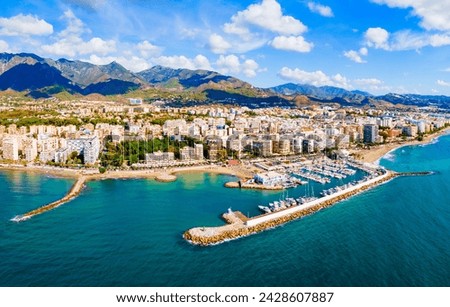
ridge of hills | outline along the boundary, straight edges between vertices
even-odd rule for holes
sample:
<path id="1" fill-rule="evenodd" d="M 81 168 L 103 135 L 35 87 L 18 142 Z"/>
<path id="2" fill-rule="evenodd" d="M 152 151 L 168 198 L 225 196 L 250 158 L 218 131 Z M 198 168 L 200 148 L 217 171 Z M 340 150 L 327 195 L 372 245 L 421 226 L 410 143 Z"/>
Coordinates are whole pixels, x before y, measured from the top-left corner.
<path id="1" fill-rule="evenodd" d="M 32 98 L 47 98 L 60 95 L 64 96 L 87 96 L 93 94 L 98 94 L 106 96 L 117 95 L 124 97 L 140 97 L 149 102 L 160 99 L 166 99 L 177 105 L 191 105 L 209 103 L 215 103 L 236 104 L 253 108 L 278 106 L 285 107 L 315 103 L 336 103 L 342 105 L 364 106 L 369 105 L 393 104 L 398 105 L 450 107 L 450 97 L 442 96 L 391 93 L 381 96 L 375 96 L 369 93 L 357 90 L 351 91 L 336 87 L 328 86 L 317 87 L 312 85 L 288 83 L 266 89 L 256 87 L 235 77 L 224 75 L 214 71 L 204 70 L 176 69 L 165 67 L 158 65 L 137 73 L 131 72 L 115 61 L 106 65 L 97 65 L 77 60 L 60 59 L 56 60 L 43 58 L 37 55 L 29 53 L 12 54 L 8 53 L 0 53 L 0 91 L 11 90 L 25 92 Z"/>

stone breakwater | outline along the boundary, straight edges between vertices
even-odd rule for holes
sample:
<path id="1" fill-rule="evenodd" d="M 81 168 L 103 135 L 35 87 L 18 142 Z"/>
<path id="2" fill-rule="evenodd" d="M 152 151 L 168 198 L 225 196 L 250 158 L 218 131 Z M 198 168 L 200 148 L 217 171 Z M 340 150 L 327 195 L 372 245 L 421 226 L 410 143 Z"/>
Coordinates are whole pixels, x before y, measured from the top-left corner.
<path id="1" fill-rule="evenodd" d="M 22 215 L 19 215 L 11 219 L 11 221 L 20 222 L 28 219 L 32 217 L 46 212 L 56 208 L 65 203 L 73 199 L 79 195 L 85 186 L 86 178 L 85 176 L 80 176 L 77 180 L 73 185 L 68 193 L 62 198 L 49 204 L 43 206 L 28 212 Z"/>
<path id="2" fill-rule="evenodd" d="M 184 239 L 193 244 L 202 246 L 215 245 L 223 242 L 258 233 L 268 229 L 273 228 L 291 221 L 298 219 L 316 212 L 324 208 L 330 207 L 336 203 L 360 193 L 366 190 L 390 180 L 398 175 L 396 173 L 388 171 L 387 173 L 370 180 L 366 182 L 348 189 L 301 206 L 292 207 L 278 212 L 265 214 L 245 221 L 239 218 L 240 212 L 230 212 L 222 215 L 228 224 L 223 226 L 215 227 L 198 227 L 187 230 L 183 235 Z"/>

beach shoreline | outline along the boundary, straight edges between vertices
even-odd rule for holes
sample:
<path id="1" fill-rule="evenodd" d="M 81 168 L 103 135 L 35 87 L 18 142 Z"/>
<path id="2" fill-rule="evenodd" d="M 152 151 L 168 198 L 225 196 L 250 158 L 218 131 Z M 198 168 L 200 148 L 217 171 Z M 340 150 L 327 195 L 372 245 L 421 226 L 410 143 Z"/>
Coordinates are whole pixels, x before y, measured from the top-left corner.
<path id="1" fill-rule="evenodd" d="M 450 127 L 447 128 L 432 134 L 426 135 L 422 141 L 414 140 L 407 141 L 399 143 L 390 143 L 374 146 L 369 149 L 359 149 L 350 151 L 351 154 L 359 161 L 368 163 L 379 164 L 379 161 L 386 155 L 400 148 L 407 146 L 411 146 L 424 145 L 429 144 L 438 138 L 449 133 L 450 131 Z"/>
<path id="2" fill-rule="evenodd" d="M 244 179 L 248 178 L 248 174 L 238 168 L 225 167 L 221 166 L 209 165 L 182 167 L 177 167 L 165 169 L 127 170 L 110 170 L 100 174 L 97 169 L 86 170 L 84 169 L 77 169 L 61 168 L 45 166 L 28 166 L 9 164 L 0 164 L 0 171 L 18 171 L 65 178 L 79 179 L 80 177 L 84 177 L 87 181 L 94 180 L 117 179 L 143 179 L 172 178 L 178 174 L 187 173 L 208 173 L 228 175 L 234 176 L 240 179 Z"/>
<path id="3" fill-rule="evenodd" d="M 116 179 L 131 179 L 135 178 L 150 179 L 163 178 L 168 176 L 172 178 L 178 174 L 185 173 L 210 173 L 234 176 L 243 181 L 253 177 L 249 169 L 243 165 L 233 166 L 202 165 L 198 166 L 177 167 L 162 169 L 128 170 L 109 170 L 104 173 L 99 173 L 97 169 L 75 169 L 33 165 L 10 164 L 0 163 L 0 170 L 13 171 L 23 171 L 32 173 L 48 175 L 57 177 L 77 179 L 81 177 L 85 177 L 87 181 L 93 180 Z M 412 140 L 399 143 L 390 143 L 374 146 L 369 149 L 361 149 L 351 150 L 350 153 L 354 158 L 363 162 L 378 164 L 379 160 L 387 154 L 402 147 L 406 146 L 425 145 L 450 132 L 450 126 L 436 133 L 425 136 L 422 141 Z"/>

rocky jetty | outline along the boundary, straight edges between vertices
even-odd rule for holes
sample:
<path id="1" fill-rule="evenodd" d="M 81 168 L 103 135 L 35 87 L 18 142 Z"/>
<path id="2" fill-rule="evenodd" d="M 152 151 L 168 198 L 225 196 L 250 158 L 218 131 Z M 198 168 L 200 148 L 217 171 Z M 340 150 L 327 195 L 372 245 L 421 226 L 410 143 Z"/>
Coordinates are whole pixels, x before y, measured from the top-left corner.
<path id="1" fill-rule="evenodd" d="M 85 186 L 86 178 L 85 176 L 80 176 L 76 182 L 73 185 L 68 193 L 62 198 L 49 204 L 43 206 L 28 212 L 22 215 L 17 216 L 10 220 L 17 222 L 20 222 L 28 219 L 32 217 L 46 212 L 54 209 L 71 200 L 80 194 L 84 187 Z"/>

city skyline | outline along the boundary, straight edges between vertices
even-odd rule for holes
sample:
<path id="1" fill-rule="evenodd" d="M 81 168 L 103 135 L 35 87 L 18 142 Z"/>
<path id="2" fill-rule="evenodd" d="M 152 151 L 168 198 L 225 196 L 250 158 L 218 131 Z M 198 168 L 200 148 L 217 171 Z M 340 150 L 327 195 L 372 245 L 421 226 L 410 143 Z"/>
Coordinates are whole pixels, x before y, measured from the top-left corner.
<path id="1" fill-rule="evenodd" d="M 5 1 L 0 14 L 0 52 L 30 52 L 51 58 L 64 58 L 87 61 L 96 64 L 105 64 L 115 61 L 136 72 L 158 65 L 175 68 L 206 69 L 238 77 L 259 87 L 269 87 L 289 82 L 309 84 L 318 86 L 329 85 L 351 90 L 360 89 L 375 94 L 384 94 L 389 92 L 450 95 L 450 65 L 447 57 L 450 40 L 449 4 L 442 1 L 412 1 L 386 0 L 352 1 L 229 1 L 112 1 L 62 0 L 40 1 L 29 0 L 21 2 Z"/>

